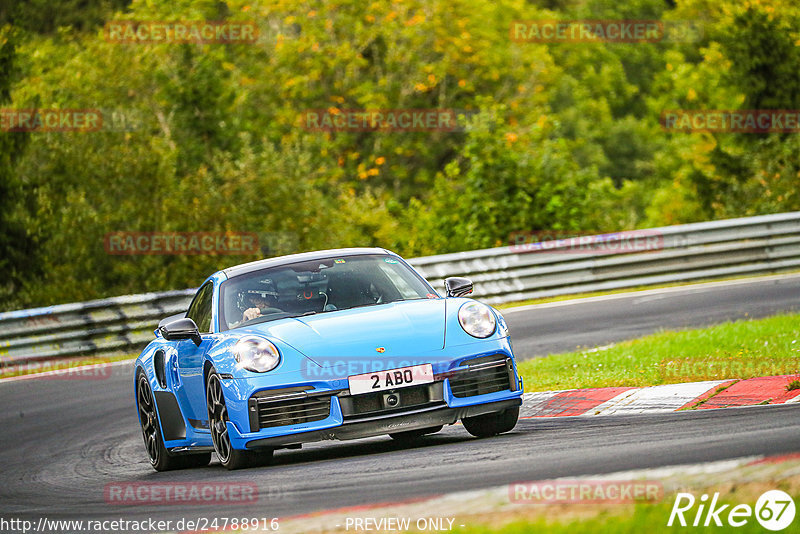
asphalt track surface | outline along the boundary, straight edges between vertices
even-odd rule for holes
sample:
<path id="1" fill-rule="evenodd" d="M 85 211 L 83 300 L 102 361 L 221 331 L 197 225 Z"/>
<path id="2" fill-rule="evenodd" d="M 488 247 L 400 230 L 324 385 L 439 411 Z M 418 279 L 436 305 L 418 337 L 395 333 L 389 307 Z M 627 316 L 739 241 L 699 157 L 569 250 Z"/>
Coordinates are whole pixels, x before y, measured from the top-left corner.
<path id="1" fill-rule="evenodd" d="M 261 517 L 284 517 L 328 509 L 419 498 L 450 492 L 504 485 L 516 481 L 587 475 L 758 455 L 800 452 L 800 404 L 660 414 L 521 420 L 512 433 L 489 439 L 472 439 L 459 424 L 411 445 L 399 445 L 387 437 L 306 445 L 302 450 L 278 450 L 272 465 L 229 473 L 214 460 L 207 468 L 156 474 L 147 462 L 133 402 L 132 369 L 119 364 L 107 378 L 90 380 L 38 379 L 0 383 L 0 512 L 2 518 L 53 519 L 153 519 Z M 680 328 L 747 316 L 755 317 L 796 309 L 800 294 L 800 276 L 764 282 L 699 288 L 580 304 L 562 305 L 507 313 L 517 352 L 523 357 L 570 349 L 577 345 L 598 345 L 666 328 Z M 145 504 L 125 506 L 106 502 L 104 491 L 109 483 L 204 483 L 208 482 L 255 484 L 259 490 L 257 503 L 182 505 Z"/>
<path id="2" fill-rule="evenodd" d="M 504 315 L 509 325 L 516 355 L 521 359 L 574 350 L 580 347 L 600 346 L 665 330 L 692 328 L 746 318 L 760 318 L 780 313 L 800 310 L 800 275 L 783 275 L 762 280 L 754 279 L 676 287 L 588 299 L 552 303 L 544 305 L 505 310 Z"/>

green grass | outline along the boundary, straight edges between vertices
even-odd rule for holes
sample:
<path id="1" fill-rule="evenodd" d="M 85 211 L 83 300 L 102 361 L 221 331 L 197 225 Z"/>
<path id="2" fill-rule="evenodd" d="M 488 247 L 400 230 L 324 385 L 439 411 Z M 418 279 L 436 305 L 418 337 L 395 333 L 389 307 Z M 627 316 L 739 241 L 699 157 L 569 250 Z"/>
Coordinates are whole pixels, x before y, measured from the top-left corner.
<path id="1" fill-rule="evenodd" d="M 800 373 L 800 314 L 785 314 L 762 319 L 730 322 L 706 328 L 674 332 L 668 331 L 621 343 L 605 348 L 583 350 L 524 361 L 519 364 L 520 373 L 525 378 L 525 391 L 545 391 L 563 389 L 618 386 L 648 386 L 661 384 Z"/>
<path id="2" fill-rule="evenodd" d="M 629 509 L 627 515 L 624 510 L 602 511 L 594 517 L 581 519 L 571 518 L 564 520 L 548 520 L 541 518 L 518 520 L 501 527 L 481 525 L 469 525 L 454 528 L 453 534 L 527 534 L 536 533 L 559 534 L 631 534 L 694 531 L 700 530 L 725 532 L 730 531 L 745 533 L 762 533 L 766 532 L 753 515 L 747 518 L 747 523 L 741 527 L 733 528 L 727 524 L 728 514 L 732 507 L 743 502 L 735 500 L 721 500 L 720 505 L 728 502 L 729 506 L 719 517 L 724 526 L 700 528 L 691 526 L 697 506 L 683 516 L 687 519 L 688 527 L 682 527 L 675 521 L 671 527 L 666 527 L 675 498 L 671 496 L 657 504 L 641 504 Z M 753 507 L 756 501 L 743 503 Z"/>

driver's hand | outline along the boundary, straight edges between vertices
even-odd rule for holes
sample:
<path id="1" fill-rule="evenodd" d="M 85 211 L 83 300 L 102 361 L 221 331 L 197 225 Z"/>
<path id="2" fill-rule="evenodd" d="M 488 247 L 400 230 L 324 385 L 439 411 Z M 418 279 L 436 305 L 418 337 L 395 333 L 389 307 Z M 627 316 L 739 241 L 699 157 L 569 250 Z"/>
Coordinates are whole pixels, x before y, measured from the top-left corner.
<path id="1" fill-rule="evenodd" d="M 259 308 L 248 308 L 245 312 L 244 310 L 242 322 L 247 321 L 255 318 L 261 316 L 261 313 Z"/>

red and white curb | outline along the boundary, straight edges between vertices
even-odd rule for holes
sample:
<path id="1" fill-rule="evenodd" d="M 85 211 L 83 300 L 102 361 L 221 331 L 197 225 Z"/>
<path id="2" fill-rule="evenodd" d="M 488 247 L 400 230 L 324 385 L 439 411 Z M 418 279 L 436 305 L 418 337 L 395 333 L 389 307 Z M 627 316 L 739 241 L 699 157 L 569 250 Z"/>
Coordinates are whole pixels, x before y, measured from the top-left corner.
<path id="1" fill-rule="evenodd" d="M 528 393 L 523 396 L 521 417 L 549 417 L 665 413 L 687 408 L 708 409 L 766 404 L 800 403 L 800 390 L 787 391 L 786 387 L 792 380 L 800 380 L 800 375 L 783 375 L 781 376 L 761 377 L 742 380 L 734 379 L 663 385 L 639 388 L 629 387 L 616 387 Z"/>

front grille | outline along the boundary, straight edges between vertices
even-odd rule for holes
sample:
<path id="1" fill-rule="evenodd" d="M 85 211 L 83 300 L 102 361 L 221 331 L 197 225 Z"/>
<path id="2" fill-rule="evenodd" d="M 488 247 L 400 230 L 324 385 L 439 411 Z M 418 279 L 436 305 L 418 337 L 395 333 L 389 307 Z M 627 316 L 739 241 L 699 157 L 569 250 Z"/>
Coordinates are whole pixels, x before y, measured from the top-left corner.
<path id="1" fill-rule="evenodd" d="M 250 398 L 249 407 L 251 431 L 258 431 L 259 429 L 301 424 L 325 419 L 330 416 L 331 402 L 331 393 L 314 395 L 293 388 L 289 390 L 273 391 L 257 394 Z"/>
<path id="2" fill-rule="evenodd" d="M 461 398 L 498 392 L 510 389 L 514 390 L 514 374 L 511 359 L 504 356 L 493 356 L 485 358 L 479 358 L 465 362 L 467 369 L 454 371 L 450 378 L 450 385 L 453 396 Z"/>
<path id="3" fill-rule="evenodd" d="M 353 415 L 359 415 L 372 412 L 376 412 L 384 410 L 384 399 L 386 392 L 372 393 L 353 396 Z M 396 390 L 395 393 L 399 399 L 399 408 L 407 408 L 427 403 L 429 399 L 428 391 L 429 387 L 425 386 L 409 387 Z"/>
<path id="4" fill-rule="evenodd" d="M 372 393 L 353 395 L 339 395 L 339 402 L 345 419 L 357 418 L 357 417 L 398 413 L 422 407 L 443 404 L 443 393 L 442 382 L 436 382 L 429 384 L 395 389 Z M 387 400 L 389 396 L 394 396 L 398 403 L 392 407 Z"/>
<path id="5" fill-rule="evenodd" d="M 365 394 L 360 396 L 355 396 L 352 401 L 354 414 L 359 414 L 377 411 L 381 410 L 383 406 L 383 400 L 381 395 L 377 394 Z"/>

